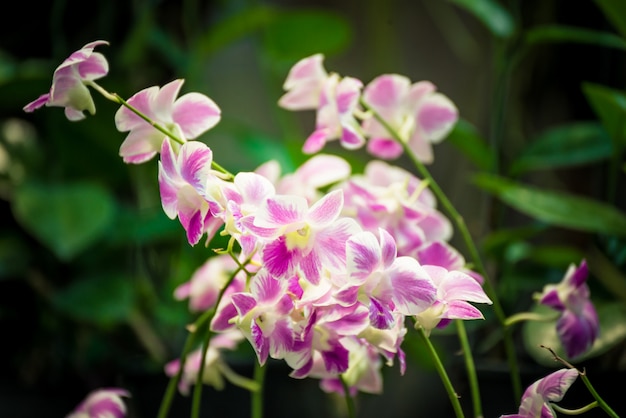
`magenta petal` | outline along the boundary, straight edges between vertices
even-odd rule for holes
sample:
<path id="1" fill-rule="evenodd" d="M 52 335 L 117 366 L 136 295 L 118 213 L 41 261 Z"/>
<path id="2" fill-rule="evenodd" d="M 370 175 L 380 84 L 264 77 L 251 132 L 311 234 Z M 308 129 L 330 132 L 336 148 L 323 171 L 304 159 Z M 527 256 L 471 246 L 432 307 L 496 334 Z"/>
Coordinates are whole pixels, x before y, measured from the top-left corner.
<path id="1" fill-rule="evenodd" d="M 48 102 L 50 97 L 49 93 L 47 93 L 40 96 L 35 100 L 26 105 L 23 109 L 24 111 L 29 113 L 43 106 Z"/>
<path id="2" fill-rule="evenodd" d="M 185 143 L 180 149 L 178 157 L 179 165 L 181 168 L 181 177 L 199 193 L 203 193 L 206 187 L 206 182 L 211 172 L 212 156 L 212 152 L 210 148 L 203 143 L 195 141 Z"/>
<path id="3" fill-rule="evenodd" d="M 424 273 L 415 259 L 407 257 L 399 257 L 389 271 L 392 286 L 393 300 L 398 311 L 406 315 L 414 315 L 419 313 L 426 309 L 435 301 L 436 289 L 427 274 Z"/>
<path id="4" fill-rule="evenodd" d="M 425 133 L 430 141 L 437 142 L 444 138 L 450 131 L 458 119 L 458 111 L 455 105 L 445 96 L 439 93 L 434 93 L 426 99 L 424 103 L 420 106 L 417 116 L 418 123 Z"/>
<path id="5" fill-rule="evenodd" d="M 394 325 L 395 321 L 393 314 L 389 308 L 385 306 L 377 300 L 375 298 L 371 298 L 370 301 L 369 318 L 371 323 L 375 328 L 382 329 L 390 329 Z"/>
<path id="6" fill-rule="evenodd" d="M 256 306 L 257 302 L 254 297 L 249 294 L 245 293 L 234 293 L 232 296 L 232 300 L 233 304 L 237 310 L 237 311 L 240 316 L 244 316 Z"/>
<path id="7" fill-rule="evenodd" d="M 328 128 L 323 127 L 313 132 L 306 140 L 301 151 L 306 154 L 313 154 L 320 151 L 326 143 L 327 138 L 329 134 Z"/>
<path id="8" fill-rule="evenodd" d="M 370 231 L 365 231 L 350 238 L 346 243 L 346 257 L 349 275 L 351 279 L 355 279 L 360 282 L 366 279 L 379 265 L 381 260 L 381 256 L 379 244 L 374 235 Z"/>
<path id="9" fill-rule="evenodd" d="M 367 145 L 367 151 L 374 156 L 383 159 L 389 160 L 398 158 L 403 153 L 403 149 L 401 144 L 396 141 L 392 139 L 386 138 L 370 138 Z"/>
<path id="10" fill-rule="evenodd" d="M 175 103 L 172 116 L 174 120 L 181 128 L 186 139 L 193 139 L 215 126 L 220 121 L 221 115 L 220 109 L 215 102 L 205 95 L 198 93 L 188 93 L 179 98 Z"/>
<path id="11" fill-rule="evenodd" d="M 256 295 L 258 302 L 267 302 L 277 300 L 284 294 L 284 289 L 280 281 L 273 277 L 265 271 L 259 271 L 254 277 L 250 286 L 252 294 Z"/>
<path id="12" fill-rule="evenodd" d="M 336 190 L 329 193 L 316 202 L 310 209 L 307 218 L 310 224 L 316 226 L 326 226 L 333 222 L 339 215 L 343 207 L 343 190 Z"/>
<path id="13" fill-rule="evenodd" d="M 540 380 L 537 386 L 537 393 L 542 395 L 542 396 L 546 401 L 557 402 L 561 401 L 569 388 L 577 378 L 579 373 L 576 369 L 562 369 L 547 376 Z"/>
<path id="14" fill-rule="evenodd" d="M 329 341 L 332 349 L 322 352 L 322 356 L 326 370 L 330 373 L 341 373 L 345 372 L 348 368 L 349 364 L 349 354 L 348 350 L 341 345 L 338 341 Z"/>
<path id="15" fill-rule="evenodd" d="M 266 245 L 263 249 L 262 257 L 264 265 L 270 273 L 277 278 L 283 278 L 291 275 L 295 267 L 294 262 L 294 254 L 290 251 L 287 248 L 284 237 L 280 237 L 280 238 Z"/>

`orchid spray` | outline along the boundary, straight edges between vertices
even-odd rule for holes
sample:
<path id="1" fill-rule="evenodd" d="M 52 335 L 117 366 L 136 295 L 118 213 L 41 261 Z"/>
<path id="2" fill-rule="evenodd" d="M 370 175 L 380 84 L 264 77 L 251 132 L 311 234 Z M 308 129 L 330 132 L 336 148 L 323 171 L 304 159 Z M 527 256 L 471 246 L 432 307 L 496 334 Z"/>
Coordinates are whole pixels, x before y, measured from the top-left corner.
<path id="1" fill-rule="evenodd" d="M 179 358 L 164 365 L 164 373 L 172 377 L 160 405 L 159 418 L 167 417 L 176 390 L 187 396 L 193 390 L 192 417 L 198 417 L 203 383 L 219 389 L 229 382 L 252 391 L 252 417 L 262 417 L 262 391 L 264 367 L 269 359 L 283 360 L 291 369 L 290 377 L 319 379 L 321 390 L 345 395 L 349 416 L 356 416 L 354 400 L 358 392 L 379 393 L 383 390 L 382 367 L 397 364 L 402 375 L 407 366 L 402 343 L 408 332 L 418 332 L 433 359 L 457 417 L 465 416 L 459 398 L 431 340 L 433 331 L 455 323 L 472 391 L 473 416 L 483 416 L 476 369 L 463 321 L 484 319 L 482 309 L 492 309 L 501 323 L 513 386 L 521 404 L 518 416 L 553 416 L 557 403 L 581 373 L 571 365 L 533 384 L 523 395 L 511 337 L 511 325 L 521 320 L 542 320 L 532 315 L 506 318 L 466 224 L 425 166 L 434 162 L 433 146 L 444 139 L 458 121 L 459 109 L 429 81 L 412 83 L 407 77 L 391 73 L 378 76 L 368 84 L 324 69 L 324 55 L 316 54 L 298 61 L 288 74 L 278 104 L 288 110 L 316 110 L 315 128 L 303 144 L 302 151 L 311 157 L 292 173 L 283 173 L 275 160 L 247 172 L 232 173 L 220 165 L 210 146 L 196 140 L 220 121 L 222 111 L 213 100 L 201 93 L 179 94 L 185 82 L 181 79 L 142 90 L 126 100 L 95 82 L 109 73 L 107 59 L 94 48 L 108 45 L 107 41 L 95 41 L 75 52 L 55 70 L 51 90 L 23 108 L 29 113 L 43 106 L 63 107 L 68 120 L 76 121 L 96 112 L 90 89 L 121 106 L 115 115 L 116 129 L 127 134 L 118 151 L 126 164 L 140 164 L 158 157 L 158 182 L 163 212 L 182 226 L 189 244 L 209 243 L 217 234 L 227 237 L 229 244 L 196 270 L 190 280 L 177 288 L 173 297 L 189 302 L 189 309 L 199 318 L 188 326 L 189 336 Z M 561 284 L 547 286 L 537 300 L 558 312 L 557 331 L 569 355 L 575 356 L 589 349 L 598 334 L 598 321 L 585 284 L 587 273 L 584 259 L 578 268 L 572 267 Z M 91 395 L 70 416 L 101 416 L 125 416 L 123 397 L 133 396 L 123 389 L 104 389 Z M 221 355 L 231 349 L 246 340 L 256 353 L 257 363 L 253 380 L 234 372 Z M 363 147 L 374 157 L 361 173 L 355 173 L 344 159 L 321 152 L 327 143 L 336 140 L 349 151 Z M 461 234 L 471 258 L 470 263 L 449 243 L 454 231 Z M 600 406 L 609 416 L 617 416 L 584 379 L 596 400 L 575 414 Z M 389 162 L 404 153 L 412 161 L 419 176 Z"/>

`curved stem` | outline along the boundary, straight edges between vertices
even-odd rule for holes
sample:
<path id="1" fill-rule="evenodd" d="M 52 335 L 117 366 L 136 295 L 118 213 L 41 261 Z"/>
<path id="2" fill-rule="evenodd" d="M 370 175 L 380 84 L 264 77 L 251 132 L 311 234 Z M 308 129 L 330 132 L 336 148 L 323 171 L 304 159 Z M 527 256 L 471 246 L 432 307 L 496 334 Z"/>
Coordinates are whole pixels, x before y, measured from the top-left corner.
<path id="1" fill-rule="evenodd" d="M 566 415 L 580 415 L 584 413 L 589 411 L 598 406 L 598 403 L 599 402 L 595 401 L 583 407 L 576 409 L 569 409 L 563 408 L 555 404 L 551 405 L 553 409 L 557 411 Z"/>
<path id="2" fill-rule="evenodd" d="M 350 393 L 350 389 L 343 375 L 339 374 L 339 379 L 342 385 L 344 393 L 344 396 L 346 400 L 346 404 L 349 418 L 355 418 L 355 409 L 354 400 Z"/>
<path id="3" fill-rule="evenodd" d="M 195 339 L 195 333 L 191 331 L 188 335 L 183 348 L 180 359 L 180 364 L 178 372 L 170 379 L 161 403 L 158 413 L 158 418 L 166 418 L 170 408 L 184 369 L 186 358 L 192 347 Z"/>
<path id="4" fill-rule="evenodd" d="M 266 366 L 260 365 L 259 361 L 255 361 L 254 377 L 254 381 L 258 384 L 258 389 L 252 392 L 251 407 L 251 418 L 263 418 L 263 393 L 264 381 L 266 370 Z"/>
<path id="5" fill-rule="evenodd" d="M 600 396 L 592 385 L 584 372 L 583 373 L 579 373 L 583 382 L 593 397 L 597 402 L 598 406 L 608 415 L 613 418 L 619 418 L 619 416 Z"/>
<path id="6" fill-rule="evenodd" d="M 419 333 L 427 347 L 430 354 L 434 361 L 437 372 L 438 372 L 443 383 L 457 418 L 463 418 L 464 416 L 459 400 L 458 396 L 437 353 L 424 329 L 420 326 L 418 329 Z"/>
<path id="7" fill-rule="evenodd" d="M 548 315 L 540 314 L 532 312 L 522 312 L 510 316 L 505 320 L 504 324 L 506 327 L 510 327 L 515 324 L 519 322 L 528 321 L 545 322 L 549 322 L 557 320 L 560 315 L 557 311 L 554 315 Z"/>
<path id="8" fill-rule="evenodd" d="M 463 218 L 448 198 L 426 167 L 408 145 L 390 125 L 365 101 L 361 99 L 360 104 L 372 114 L 374 118 L 378 121 L 403 148 L 404 152 L 411 160 L 424 181 L 428 181 L 430 188 L 455 224 L 462 237 L 477 271 L 484 279 L 484 288 L 486 293 L 492 301 L 495 314 L 504 330 L 504 346 L 511 375 L 513 391 L 516 399 L 520 399 L 522 394 L 522 384 L 516 357 L 514 344 L 511 333 L 505 326 L 506 317 L 492 283 L 487 273 L 477 248 L 465 223 Z M 465 355 L 471 355 L 470 351 Z M 470 382 L 474 379 L 470 376 Z"/>
<path id="9" fill-rule="evenodd" d="M 175 135 L 157 122 L 153 120 L 138 109 L 130 104 L 117 93 L 111 93 L 93 81 L 89 80 L 84 82 L 93 88 L 101 94 L 107 99 L 123 106 L 127 108 L 156 129 L 174 141 L 181 145 L 185 143 L 185 140 Z M 211 168 L 223 174 L 231 180 L 235 176 L 215 161 L 211 161 Z"/>
<path id="10" fill-rule="evenodd" d="M 206 333 L 203 344 L 199 367 L 193 394 L 192 405 L 191 418 L 199 418 L 200 411 L 201 397 L 203 385 L 203 377 L 207 354 L 211 337 L 210 322 L 206 326 Z"/>
<path id="11" fill-rule="evenodd" d="M 483 413 L 478 380 L 474 362 L 471 353 L 471 347 L 470 347 L 464 322 L 461 320 L 455 320 L 458 335 L 461 345 L 469 381 L 473 407 L 474 417 L 482 417 Z"/>

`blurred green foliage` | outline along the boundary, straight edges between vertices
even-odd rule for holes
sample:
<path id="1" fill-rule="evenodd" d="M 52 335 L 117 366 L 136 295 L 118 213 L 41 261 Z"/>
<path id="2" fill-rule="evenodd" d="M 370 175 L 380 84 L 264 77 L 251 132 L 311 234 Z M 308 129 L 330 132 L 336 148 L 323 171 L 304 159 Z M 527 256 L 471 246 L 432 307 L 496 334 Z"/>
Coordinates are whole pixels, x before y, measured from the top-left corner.
<path id="1" fill-rule="evenodd" d="M 193 319 L 184 302 L 174 301 L 172 294 L 212 252 L 203 245 L 190 247 L 178 222 L 169 220 L 160 208 L 155 161 L 139 166 L 126 166 L 117 153 L 124 136 L 114 127 L 114 105 L 95 95 L 98 115 L 84 122 L 69 123 L 57 107 L 25 115 L 21 107 L 49 89 L 53 69 L 70 53 L 96 38 L 108 40 L 112 46 L 102 48 L 112 67 L 102 85 L 126 98 L 145 87 L 184 77 L 184 91 L 200 91 L 214 98 L 224 111 L 220 125 L 199 139 L 212 146 L 219 162 L 231 171 L 250 170 L 271 158 L 279 160 L 286 172 L 295 169 L 305 158 L 299 150 L 314 121 L 276 108 L 287 71 L 299 59 L 319 51 L 349 75 L 363 78 L 372 71 L 402 63 L 407 51 L 417 54 L 413 37 L 390 36 L 391 28 L 405 32 L 384 18 L 391 9 L 399 16 L 430 23 L 439 34 L 432 61 L 440 50 L 457 51 L 456 61 L 464 65 L 471 49 L 479 73 L 489 73 L 485 97 L 467 99 L 476 108 L 461 107 L 461 120 L 446 143 L 436 150 L 436 170 L 480 198 L 470 203 L 452 197 L 464 214 L 463 205 L 486 206 L 488 210 L 467 220 L 480 243 L 509 313 L 530 307 L 530 295 L 549 282 L 559 282 L 567 265 L 587 257 L 591 270 L 590 286 L 607 332 L 588 355 L 589 359 L 611 351 L 624 360 L 626 312 L 615 304 L 626 302 L 626 227 L 623 160 L 626 143 L 626 5 L 621 0 L 597 0 L 568 22 L 558 1 L 453 0 L 434 3 L 393 1 L 383 8 L 374 0 L 337 7 L 311 1 L 301 6 L 287 2 L 231 1 L 93 1 L 89 14 L 78 1 L 52 0 L 33 16 L 26 1 L 18 7 L 32 19 L 28 24 L 11 23 L 2 29 L 0 51 L 0 194 L 4 222 L 0 235 L 0 323 L 7 339 L 0 352 L 10 365 L 2 386 L 18 385 L 45 393 L 54 389 L 83 394 L 85 386 L 128 384 L 134 375 L 161 375 L 164 362 L 177 356 L 185 335 L 184 326 Z M 559 50 L 578 55 L 568 63 L 591 63 L 593 77 L 570 79 L 571 68 L 546 69 L 541 63 L 558 64 L 547 58 Z M 533 343 L 553 337 L 550 326 L 524 328 L 528 352 L 534 360 L 545 363 L 545 354 L 533 349 Z M 559 110 L 545 104 L 549 86 L 568 86 L 579 90 L 557 93 Z M 331 147 L 361 170 L 367 156 Z M 408 341 L 408 357 L 424 364 L 414 340 Z M 465 67 L 436 69 L 454 79 Z M 459 158 L 472 163 L 467 173 L 456 167 Z M 69 411 L 77 397 L 59 406 L 59 411 Z M 589 27 L 576 24 L 595 11 Z M 210 247 L 224 247 L 223 238 L 217 236 Z M 415 69 L 409 76 L 416 82 L 422 75 Z M 378 47 L 386 39 L 398 41 Z M 402 72 L 409 64 L 390 71 Z"/>

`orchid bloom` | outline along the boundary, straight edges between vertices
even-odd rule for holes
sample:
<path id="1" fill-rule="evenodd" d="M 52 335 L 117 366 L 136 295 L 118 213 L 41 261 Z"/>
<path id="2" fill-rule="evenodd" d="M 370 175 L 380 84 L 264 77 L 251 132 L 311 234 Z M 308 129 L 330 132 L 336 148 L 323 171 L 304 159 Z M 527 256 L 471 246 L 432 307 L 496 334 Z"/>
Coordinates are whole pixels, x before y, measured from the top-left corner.
<path id="1" fill-rule="evenodd" d="M 205 144 L 197 141 L 185 143 L 180 149 L 177 156 L 171 146 L 169 139 L 165 139 L 162 144 L 158 175 L 159 185 L 163 210 L 170 219 L 178 218 L 186 232 L 188 241 L 191 245 L 195 245 L 206 232 L 210 238 L 223 223 L 219 218 L 215 218 L 210 210 L 208 201 L 203 196 L 208 182 L 212 181 L 215 177 L 211 170 L 212 152 Z"/>
<path id="2" fill-rule="evenodd" d="M 397 249 L 392 236 L 386 231 L 380 228 L 378 240 L 373 233 L 368 231 L 362 232 L 351 237 L 346 244 L 348 280 L 343 290 L 339 292 L 344 297 L 351 297 L 359 300 L 369 308 L 370 319 L 372 326 L 382 329 L 390 329 L 396 321 L 393 314 L 395 310 L 404 315 L 417 315 L 432 305 L 435 301 L 436 289 L 428 274 L 415 259 L 407 256 L 397 257 Z"/>
<path id="3" fill-rule="evenodd" d="M 238 316 L 235 320 L 238 327 L 243 333 L 256 351 L 259 363 L 263 365 L 269 356 L 276 359 L 283 358 L 285 354 L 293 348 L 295 336 L 290 315 L 293 309 L 293 301 L 287 290 L 287 281 L 275 279 L 267 270 L 262 269 L 251 279 L 250 291 L 232 294 L 232 302 L 237 310 Z"/>
<path id="4" fill-rule="evenodd" d="M 346 149 L 357 149 L 365 144 L 365 140 L 354 114 L 358 107 L 362 84 L 360 80 L 350 77 L 340 77 L 337 73 L 328 74 L 323 66 L 324 55 L 316 54 L 299 61 L 292 67 L 283 86 L 286 92 L 279 100 L 279 106 L 291 110 L 317 109 L 316 120 L 316 129 L 307 139 L 303 147 L 303 152 L 310 154 L 320 151 L 328 141 L 338 139 Z"/>
<path id="5" fill-rule="evenodd" d="M 196 312 L 207 310 L 214 306 L 220 293 L 225 286 L 230 275 L 237 268 L 237 264 L 229 254 L 218 254 L 208 259 L 205 263 L 195 270 L 189 281 L 177 287 L 174 292 L 174 297 L 178 300 L 189 299 L 189 307 L 191 311 Z"/>
<path id="6" fill-rule="evenodd" d="M 127 412 L 125 403 L 123 402 L 122 397 L 130 397 L 129 392 L 123 389 L 117 388 L 102 388 L 91 392 L 66 418 L 124 418 Z"/>
<path id="7" fill-rule="evenodd" d="M 49 92 L 41 96 L 23 108 L 25 112 L 31 112 L 43 106 L 65 107 L 65 116 L 71 121 L 78 121 L 85 118 L 84 110 L 94 115 L 96 111 L 95 105 L 87 86 L 91 82 L 103 77 L 108 73 L 109 67 L 107 60 L 102 54 L 94 52 L 94 48 L 101 45 L 108 45 L 107 41 L 95 41 L 85 45 L 79 50 L 73 53 L 57 67 L 53 75 L 52 85 Z"/>
<path id="8" fill-rule="evenodd" d="M 303 110 L 314 109 L 319 106 L 322 89 L 328 75 L 323 66 L 324 55 L 320 54 L 316 54 L 299 61 L 291 68 L 283 85 L 286 92 L 279 100 L 278 105 L 286 109 L 293 110 Z"/>
<path id="9" fill-rule="evenodd" d="M 300 310 L 300 314 L 304 316 L 305 320 L 298 324 L 299 338 L 295 340 L 293 348 L 285 357 L 286 362 L 295 370 L 289 376 L 296 378 L 304 378 L 315 372 L 324 375 L 336 376 L 349 368 L 349 351 L 344 344 L 346 337 L 355 337 L 365 330 L 369 325 L 367 308 L 359 304 L 347 307 L 334 304 L 327 306 L 321 306 L 311 310 L 308 315 Z"/>
<path id="10" fill-rule="evenodd" d="M 291 195 L 277 195 L 266 200 L 255 215 L 244 218 L 250 231 L 266 241 L 262 251 L 263 264 L 271 274 L 279 278 L 291 278 L 299 268 L 303 278 L 314 284 L 319 283 L 323 269 L 342 269 L 345 265 L 345 242 L 352 235 L 360 230 L 356 222 L 349 218 L 339 218 L 343 203 L 343 195 L 340 189 L 329 193 L 313 204 L 310 208 L 305 198 Z"/>
<path id="11" fill-rule="evenodd" d="M 431 144 L 440 142 L 448 135 L 458 119 L 458 111 L 453 102 L 443 94 L 436 92 L 436 88 L 431 82 L 423 81 L 412 84 L 407 77 L 396 74 L 385 74 L 374 79 L 363 89 L 363 101 L 373 109 L 398 135 L 400 140 L 413 151 L 420 161 L 430 164 L 433 160 Z M 384 159 L 396 159 L 403 153 L 403 144 L 399 144 L 383 124 L 373 117 L 363 121 L 363 131 L 369 138 L 367 149 L 371 154 Z"/>
<path id="12" fill-rule="evenodd" d="M 236 385 L 247 388 L 254 387 L 258 385 L 243 377 L 238 375 L 229 367 L 221 354 L 223 350 L 234 350 L 244 338 L 240 331 L 236 330 L 232 330 L 227 332 L 218 334 L 210 339 L 205 359 L 204 368 L 202 372 L 202 382 L 213 387 L 217 390 L 222 390 L 225 384 L 224 378 Z M 186 359 L 181 377 L 178 386 L 180 393 L 184 395 L 189 395 L 190 387 L 196 384 L 198 375 L 200 371 L 202 356 L 202 349 L 200 348 L 188 354 Z M 167 363 L 164 368 L 166 375 L 170 376 L 175 376 L 180 370 L 180 359 L 176 359 Z"/>
<path id="13" fill-rule="evenodd" d="M 465 259 L 461 253 L 446 242 L 440 240 L 438 241 L 430 242 L 417 249 L 416 254 L 416 258 L 422 265 L 437 265 L 445 268 L 448 270 L 459 270 L 473 277 L 476 281 L 482 285 L 484 282 L 484 278 L 479 274 L 467 268 L 466 265 Z"/>
<path id="14" fill-rule="evenodd" d="M 221 112 L 218 106 L 208 97 L 199 93 L 188 93 L 176 99 L 185 80 L 177 79 L 161 87 L 155 86 L 142 90 L 134 95 L 126 102 L 180 141 L 184 141 L 194 139 L 213 127 L 218 123 L 221 117 Z M 123 105 L 115 114 L 115 120 L 116 128 L 121 132 L 130 131 L 120 148 L 119 152 L 124 162 L 136 164 L 142 163 L 151 159 L 159 152 L 167 135 Z"/>
<path id="15" fill-rule="evenodd" d="M 423 268 L 431 278 L 437 289 L 436 301 L 427 309 L 419 314 L 415 315 L 416 327 L 422 327 L 427 334 L 436 327 L 442 327 L 448 324 L 451 319 L 459 319 L 468 320 L 484 318 L 481 311 L 468 302 L 492 304 L 492 302 L 476 280 L 467 274 L 460 271 L 449 271 L 441 266 L 424 265 Z"/>
<path id="16" fill-rule="evenodd" d="M 258 167 L 255 172 L 260 174 L 269 179 L 276 187 L 276 192 L 280 194 L 289 194 L 298 195 L 306 198 L 309 204 L 312 204 L 323 196 L 320 189 L 334 184 L 347 179 L 351 172 L 351 166 L 346 160 L 338 156 L 327 154 L 316 154 L 307 160 L 292 173 L 288 173 L 281 176 L 280 166 L 276 160 L 271 160 Z"/>
<path id="17" fill-rule="evenodd" d="M 306 140 L 303 146 L 303 153 L 312 154 L 321 150 L 328 141 L 339 139 L 342 146 L 347 149 L 353 150 L 362 147 L 365 143 L 365 139 L 358 123 L 353 114 L 357 110 L 362 84 L 360 80 L 350 77 L 340 78 L 338 74 L 334 73 L 324 83 L 319 106 L 316 116 L 316 129 Z"/>
<path id="18" fill-rule="evenodd" d="M 391 165 L 383 161 L 372 160 L 367 164 L 362 175 L 354 175 L 341 185 L 345 198 L 343 215 L 354 218 L 364 229 L 377 234 L 379 228 L 383 228 L 393 236 L 400 255 L 414 255 L 416 250 L 426 244 L 436 241 L 448 241 L 453 233 L 451 222 L 436 208 L 436 200 L 431 190 L 427 189 L 427 184 L 403 168 Z"/>
<path id="19" fill-rule="evenodd" d="M 381 369 L 383 364 L 380 355 L 375 348 L 368 344 L 365 344 L 357 338 L 346 338 L 341 341 L 349 352 L 349 367 L 342 375 L 345 382 L 348 387 L 351 396 L 355 396 L 358 391 L 374 394 L 380 394 L 383 390 L 383 386 Z M 336 393 L 345 396 L 343 386 L 338 377 L 322 372 L 319 373 L 321 379 L 320 386 L 326 393 Z M 317 376 L 316 370 L 311 373 L 312 378 Z M 315 370 L 320 369 L 317 365 L 312 368 Z"/>
<path id="20" fill-rule="evenodd" d="M 540 303 L 561 312 L 561 315 L 557 322 L 557 333 L 568 357 L 573 358 L 586 352 L 593 344 L 599 333 L 599 320 L 593 304 L 590 300 L 590 293 L 586 282 L 588 275 L 587 261 L 583 259 L 579 266 L 570 265 L 562 281 L 558 285 L 551 284 L 545 286 L 539 298 Z"/>
<path id="21" fill-rule="evenodd" d="M 527 388 L 523 395 L 518 413 L 509 415 L 503 415 L 499 418 L 533 418 L 537 417 L 548 418 L 554 418 L 556 415 L 550 403 L 561 401 L 569 388 L 574 382 L 578 376 L 579 372 L 575 369 L 561 369 L 535 382 Z"/>

